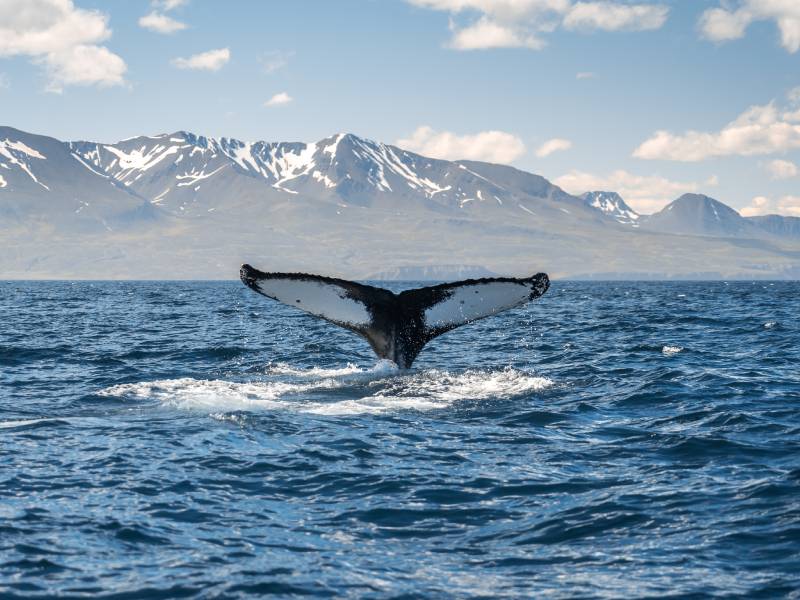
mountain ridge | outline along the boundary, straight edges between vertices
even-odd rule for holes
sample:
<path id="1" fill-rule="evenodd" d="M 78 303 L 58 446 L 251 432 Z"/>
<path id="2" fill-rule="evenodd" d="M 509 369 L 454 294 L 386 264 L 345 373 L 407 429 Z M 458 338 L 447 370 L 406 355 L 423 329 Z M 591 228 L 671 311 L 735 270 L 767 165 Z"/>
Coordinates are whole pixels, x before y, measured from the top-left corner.
<path id="1" fill-rule="evenodd" d="M 800 271 L 795 223 L 788 217 L 752 221 L 708 197 L 687 198 L 655 215 L 638 215 L 614 192 L 594 192 L 595 197 L 570 195 L 543 177 L 508 166 L 475 161 L 434 159 L 344 132 L 313 142 L 246 142 L 233 138 L 212 138 L 185 131 L 129 138 L 113 144 L 87 141 L 66 142 L 0 126 L 0 232 L 8 252 L 0 260 L 0 276 L 9 277 L 226 278 L 244 261 L 279 270 L 310 270 L 351 277 L 418 275 L 434 277 L 469 272 L 527 275 L 534 270 L 548 270 L 556 277 L 607 273 L 675 277 L 709 272 L 708 256 L 720 277 L 786 277 Z M 716 210 L 740 225 L 727 229 L 709 216 Z"/>

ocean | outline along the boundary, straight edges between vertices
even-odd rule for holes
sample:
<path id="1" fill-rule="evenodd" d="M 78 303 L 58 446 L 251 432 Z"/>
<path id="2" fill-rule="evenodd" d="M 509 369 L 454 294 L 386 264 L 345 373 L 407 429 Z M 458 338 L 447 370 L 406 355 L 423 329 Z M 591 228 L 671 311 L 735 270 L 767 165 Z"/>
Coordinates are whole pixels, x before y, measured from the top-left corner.
<path id="1" fill-rule="evenodd" d="M 364 341 L 348 332 L 257 295 L 238 282 L 0 282 L 0 597 L 211 598 L 316 596 L 342 598 L 463 598 L 800 597 L 800 282 L 556 282 L 540 301 L 440 336 L 425 348 L 409 372 L 377 359 Z"/>

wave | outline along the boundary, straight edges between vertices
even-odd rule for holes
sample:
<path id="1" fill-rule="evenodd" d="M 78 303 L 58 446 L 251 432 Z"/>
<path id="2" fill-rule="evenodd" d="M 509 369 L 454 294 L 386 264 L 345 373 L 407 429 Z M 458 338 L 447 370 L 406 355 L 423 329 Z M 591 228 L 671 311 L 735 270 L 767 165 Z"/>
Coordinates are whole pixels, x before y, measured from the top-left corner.
<path id="1" fill-rule="evenodd" d="M 554 384 L 552 380 L 512 368 L 497 371 L 469 370 L 461 373 L 433 370 L 417 372 L 401 372 L 391 363 L 382 361 L 370 369 L 362 369 L 352 365 L 337 369 L 301 369 L 281 364 L 268 367 L 268 376 L 284 378 L 244 382 L 183 378 L 116 385 L 100 391 L 98 395 L 155 401 L 164 406 L 179 409 L 219 412 L 224 411 L 290 410 L 321 415 L 348 415 L 408 410 L 425 411 L 446 408 L 461 401 L 508 399 L 547 389 Z"/>

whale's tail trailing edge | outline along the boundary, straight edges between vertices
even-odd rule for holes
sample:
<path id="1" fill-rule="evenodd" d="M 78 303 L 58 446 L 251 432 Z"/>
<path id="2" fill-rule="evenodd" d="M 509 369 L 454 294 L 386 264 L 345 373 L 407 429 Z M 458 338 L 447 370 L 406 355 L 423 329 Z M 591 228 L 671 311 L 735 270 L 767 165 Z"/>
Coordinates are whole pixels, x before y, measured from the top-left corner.
<path id="1" fill-rule="evenodd" d="M 543 295 L 549 287 L 549 277 L 542 272 L 527 278 L 489 278 L 468 280 L 408 290 L 397 294 L 385 289 L 339 279 L 299 273 L 266 273 L 245 264 L 241 267 L 240 276 L 245 285 L 262 295 L 302 310 L 357 333 L 366 339 L 379 357 L 391 360 L 402 368 L 409 368 L 426 343 L 439 335 L 455 328 L 524 304 Z"/>

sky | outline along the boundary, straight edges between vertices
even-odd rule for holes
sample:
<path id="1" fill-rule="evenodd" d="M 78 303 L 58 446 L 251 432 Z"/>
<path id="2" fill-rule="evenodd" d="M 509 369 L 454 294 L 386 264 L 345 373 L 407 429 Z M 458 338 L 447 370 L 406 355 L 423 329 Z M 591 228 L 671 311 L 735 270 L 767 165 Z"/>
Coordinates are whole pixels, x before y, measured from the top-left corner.
<path id="1" fill-rule="evenodd" d="M 0 124 L 65 140 L 117 141 L 128 137 L 184 130 L 208 136 L 271 141 L 315 141 L 339 132 L 349 132 L 434 157 L 499 162 L 542 175 L 572 193 L 594 190 L 617 191 L 637 211 L 650 214 L 685 192 L 706 193 L 749 215 L 772 213 L 800 216 L 800 0 L 227 0 L 0 0 Z"/>

